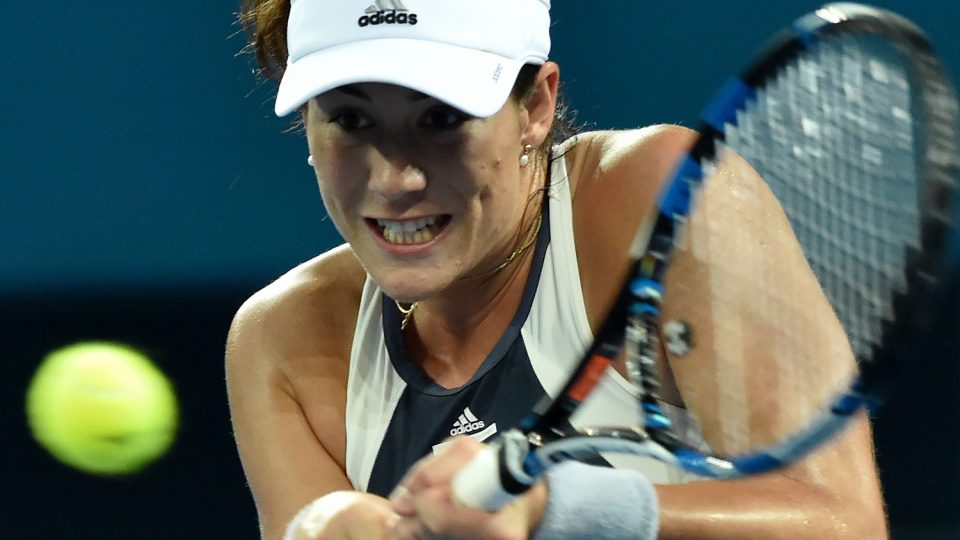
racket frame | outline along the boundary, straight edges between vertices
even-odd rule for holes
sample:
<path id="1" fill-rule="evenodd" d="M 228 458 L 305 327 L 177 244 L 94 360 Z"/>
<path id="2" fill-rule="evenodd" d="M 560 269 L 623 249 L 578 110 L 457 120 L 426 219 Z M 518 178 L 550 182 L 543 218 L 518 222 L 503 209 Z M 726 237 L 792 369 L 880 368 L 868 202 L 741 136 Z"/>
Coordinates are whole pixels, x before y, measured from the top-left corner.
<path id="1" fill-rule="evenodd" d="M 795 21 L 793 25 L 777 34 L 747 68 L 724 84 L 702 113 L 698 138 L 677 165 L 658 202 L 656 213 L 636 236 L 628 278 L 592 344 L 556 398 L 545 397 L 515 428 L 531 443 L 523 463 L 524 477 L 512 487 L 520 490 L 554 463 L 608 451 L 648 455 L 704 477 L 731 478 L 770 471 L 796 461 L 837 434 L 859 410 L 878 406 L 889 391 L 890 370 L 928 326 L 930 308 L 948 263 L 945 246 L 953 230 L 952 219 L 957 181 L 956 100 L 950 82 L 924 33 L 908 20 L 892 12 L 852 3 L 830 4 Z M 893 299 L 897 321 L 884 321 L 883 343 L 874 347 L 874 359 L 860 363 L 862 371 L 846 390 L 834 397 L 826 411 L 806 427 L 784 440 L 739 456 L 721 457 L 702 453 L 681 444 L 659 420 L 653 424 L 648 420 L 663 415 L 656 404 L 656 389 L 644 387 L 641 399 L 647 425 L 639 429 L 593 429 L 570 435 L 559 428 L 565 424 L 620 354 L 628 326 L 641 327 L 653 341 L 657 334 L 649 331 L 660 315 L 663 275 L 701 184 L 716 156 L 727 124 L 737 125 L 736 113 L 744 108 L 784 65 L 830 36 L 867 32 L 886 38 L 909 60 L 917 80 L 922 82 L 920 106 L 931 135 L 920 171 L 923 182 L 920 249 L 907 254 L 907 287 Z"/>

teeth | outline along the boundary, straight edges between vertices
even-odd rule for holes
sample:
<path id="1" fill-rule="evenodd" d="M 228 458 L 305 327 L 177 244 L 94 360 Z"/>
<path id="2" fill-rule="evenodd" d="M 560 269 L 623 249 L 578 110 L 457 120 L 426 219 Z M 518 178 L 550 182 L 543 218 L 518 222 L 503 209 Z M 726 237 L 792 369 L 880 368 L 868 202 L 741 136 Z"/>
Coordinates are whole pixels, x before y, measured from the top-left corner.
<path id="1" fill-rule="evenodd" d="M 438 232 L 436 224 L 439 219 L 438 215 L 429 217 L 400 221 L 378 219 L 377 223 L 381 227 L 383 236 L 389 242 L 395 244 L 417 244 L 424 243 L 432 239 Z"/>

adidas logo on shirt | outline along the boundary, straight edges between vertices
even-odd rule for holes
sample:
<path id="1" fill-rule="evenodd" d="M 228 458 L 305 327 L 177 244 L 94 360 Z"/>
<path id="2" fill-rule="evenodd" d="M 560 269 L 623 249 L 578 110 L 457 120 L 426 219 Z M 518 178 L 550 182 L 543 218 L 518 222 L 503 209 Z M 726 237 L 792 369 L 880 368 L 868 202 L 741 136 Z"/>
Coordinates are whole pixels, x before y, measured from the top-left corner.
<path id="1" fill-rule="evenodd" d="M 451 436 L 461 435 L 465 434 L 480 442 L 485 441 L 497 433 L 497 423 L 492 423 L 488 425 L 483 421 L 477 418 L 472 412 L 469 407 L 466 407 L 455 422 L 449 432 Z M 433 446 L 433 452 L 437 453 L 451 442 L 445 441 Z"/>
<path id="2" fill-rule="evenodd" d="M 485 423 L 477 418 L 467 406 L 457 420 L 450 431 L 450 435 L 454 436 L 463 434 L 467 434 L 485 427 Z"/>
<path id="3" fill-rule="evenodd" d="M 365 10 L 365 14 L 358 19 L 358 26 L 365 27 L 369 25 L 392 24 L 403 24 L 416 25 L 418 17 L 416 13 L 410 13 L 409 11 L 400 0 L 376 0 L 376 2 Z"/>

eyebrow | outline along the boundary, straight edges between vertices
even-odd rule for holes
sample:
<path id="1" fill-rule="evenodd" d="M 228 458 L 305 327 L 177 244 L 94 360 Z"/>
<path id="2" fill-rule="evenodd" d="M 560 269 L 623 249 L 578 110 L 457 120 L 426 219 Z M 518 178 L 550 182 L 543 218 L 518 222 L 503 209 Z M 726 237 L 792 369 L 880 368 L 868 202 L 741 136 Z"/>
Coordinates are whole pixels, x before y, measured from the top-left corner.
<path id="1" fill-rule="evenodd" d="M 371 98 L 364 92 L 355 86 L 351 85 L 346 85 L 334 88 L 334 90 L 354 97 L 368 101 L 371 101 Z"/>
<path id="2" fill-rule="evenodd" d="M 366 101 L 372 101 L 370 96 L 355 85 L 345 85 L 334 88 L 334 90 Z M 418 91 L 412 90 L 408 97 L 409 102 L 419 101 L 430 98 L 430 96 Z"/>

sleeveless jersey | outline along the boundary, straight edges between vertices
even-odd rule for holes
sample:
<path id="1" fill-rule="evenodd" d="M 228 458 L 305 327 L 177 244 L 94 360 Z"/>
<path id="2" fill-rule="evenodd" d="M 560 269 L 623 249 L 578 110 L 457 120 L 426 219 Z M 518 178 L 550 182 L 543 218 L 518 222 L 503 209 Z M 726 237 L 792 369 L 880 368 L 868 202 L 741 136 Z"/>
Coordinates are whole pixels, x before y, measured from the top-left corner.
<path id="1" fill-rule="evenodd" d="M 533 262 L 517 312 L 509 326 L 474 376 L 460 388 L 446 389 L 433 382 L 408 358 L 400 328 L 402 314 L 369 277 L 365 283 L 350 357 L 346 409 L 346 472 L 355 489 L 386 496 L 419 458 L 438 450 L 449 436 L 465 434 L 482 441 L 517 424 L 545 393 L 554 396 L 561 390 L 567 374 L 593 340 L 581 291 L 573 232 L 572 202 L 564 155 L 576 138 L 554 148 L 550 184 L 543 210 L 543 224 L 534 248 Z M 631 385 L 611 368 L 571 420 L 572 426 L 607 425 L 638 425 L 641 421 Z M 628 456 L 604 456 L 610 464 L 642 470 L 654 483 L 677 483 L 688 476 L 653 460 Z M 687 418 L 684 411 L 664 404 L 676 421 L 684 422 Z"/>

